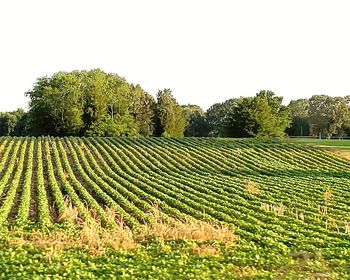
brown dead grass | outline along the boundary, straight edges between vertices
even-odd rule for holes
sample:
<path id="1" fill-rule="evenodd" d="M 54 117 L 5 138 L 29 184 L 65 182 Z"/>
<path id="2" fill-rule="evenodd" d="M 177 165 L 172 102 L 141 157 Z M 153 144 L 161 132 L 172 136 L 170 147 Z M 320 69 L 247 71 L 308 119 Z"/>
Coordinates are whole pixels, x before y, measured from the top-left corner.
<path id="1" fill-rule="evenodd" d="M 298 220 L 305 221 L 305 217 L 303 212 L 301 212 L 297 209 L 295 210 L 293 210 L 294 215 L 295 213 L 295 218 Z"/>
<path id="2" fill-rule="evenodd" d="M 350 160 L 350 151 L 338 150 L 334 149 L 331 149 L 327 150 L 327 152 L 338 157 L 344 158 L 345 159 Z"/>
<path id="3" fill-rule="evenodd" d="M 221 255 L 222 253 L 220 246 L 216 245 L 208 244 L 201 244 L 199 245 L 195 244 L 193 248 L 193 254 L 200 256 L 208 256 L 217 255 Z"/>
<path id="4" fill-rule="evenodd" d="M 257 183 L 249 181 L 249 182 L 246 183 L 245 187 L 245 191 L 250 194 L 255 195 L 256 195 L 256 196 L 261 194 L 262 192 L 262 191 L 259 187 Z"/>
<path id="5" fill-rule="evenodd" d="M 321 253 L 317 251 L 311 252 L 304 251 L 302 252 L 296 252 L 290 254 L 292 261 L 288 264 L 283 265 L 276 270 L 276 277 L 273 279 L 297 279 L 295 278 L 297 275 L 298 279 L 324 280 L 339 279 L 331 277 L 330 272 L 329 274 L 330 269 L 327 263 L 324 259 Z"/>
<path id="6" fill-rule="evenodd" d="M 38 231 L 28 234 L 24 233 L 17 237 L 8 240 L 9 245 L 18 247 L 26 245 L 44 249 L 48 252 L 52 252 L 52 255 L 66 249 L 86 249 L 90 255 L 103 255 L 108 247 L 116 250 L 127 251 L 138 248 L 138 244 L 135 240 L 132 231 L 126 227 L 118 227 L 112 230 L 107 229 L 100 227 L 93 227 L 88 224 L 83 224 L 77 233 L 75 232 L 67 230 L 61 230 L 45 233 Z"/>
<path id="7" fill-rule="evenodd" d="M 339 228 L 338 224 L 335 219 L 331 218 L 330 218 L 325 221 L 326 229 L 328 230 L 332 230 L 340 232 L 340 228 Z"/>
<path id="8" fill-rule="evenodd" d="M 156 206 L 150 214 L 155 222 L 151 224 L 145 224 L 142 228 L 139 234 L 141 239 L 158 238 L 168 240 L 172 240 L 185 239 L 191 241 L 201 242 L 214 241 L 218 241 L 224 243 L 226 246 L 231 247 L 237 242 L 238 238 L 234 233 L 234 231 L 227 226 L 223 225 L 219 225 L 207 222 L 189 218 L 182 220 L 174 219 L 170 222 L 163 221 L 160 216 L 160 211 Z"/>
<path id="9" fill-rule="evenodd" d="M 328 214 L 328 208 L 329 207 L 325 206 L 318 205 L 318 210 L 322 215 L 323 216 L 327 216 Z"/>
<path id="10" fill-rule="evenodd" d="M 68 221 L 71 222 L 78 223 L 82 222 L 79 217 L 79 213 L 78 209 L 74 207 L 68 198 L 67 199 L 66 197 L 65 202 L 67 206 L 64 211 L 58 218 L 58 222 Z"/>
<path id="11" fill-rule="evenodd" d="M 348 234 L 350 234 L 350 223 L 348 222 L 344 222 L 345 233 Z"/>
<path id="12" fill-rule="evenodd" d="M 330 189 L 328 189 L 324 192 L 323 197 L 325 202 L 328 203 L 332 201 L 333 197 L 333 195 Z"/>
<path id="13" fill-rule="evenodd" d="M 201 242 L 212 241 L 216 241 L 223 242 L 227 246 L 232 247 L 237 241 L 237 237 L 232 230 L 225 226 L 220 226 L 212 224 L 207 222 L 196 220 L 191 220 L 189 219 L 185 221 L 174 220 L 172 223 L 158 221 L 152 224 L 148 224 L 143 226 L 140 233 L 141 239 L 158 238 L 168 240 L 172 240 L 185 239 L 191 241 Z"/>
<path id="14" fill-rule="evenodd" d="M 262 203 L 261 206 L 261 208 L 265 210 L 265 211 L 272 212 L 280 216 L 283 216 L 285 211 L 286 211 L 286 206 L 281 203 L 275 204 Z"/>
<path id="15" fill-rule="evenodd" d="M 234 246 L 238 238 L 231 229 L 226 226 L 218 225 L 193 219 L 189 219 L 182 221 L 174 219 L 170 222 L 164 222 L 160 217 L 159 209 L 154 209 L 151 214 L 156 222 L 144 225 L 136 231 L 133 231 L 120 220 L 116 217 L 115 210 L 107 209 L 107 215 L 117 221 L 116 227 L 109 229 L 103 227 L 97 223 L 95 224 L 83 222 L 79 217 L 78 211 L 69 203 L 66 211 L 58 219 L 62 221 L 65 220 L 72 221 L 73 228 L 50 231 L 39 231 L 28 233 L 21 231 L 21 229 L 14 229 L 11 231 L 15 237 L 8 239 L 9 245 L 18 247 L 23 246 L 32 246 L 45 249 L 49 260 L 56 254 L 66 249 L 82 249 L 87 250 L 90 255 L 102 255 L 109 248 L 119 251 L 128 251 L 133 250 L 139 247 L 141 242 L 153 239 L 161 240 L 166 248 L 163 240 L 174 240 L 185 239 L 194 242 L 194 246 L 193 253 L 199 255 L 210 255 L 221 254 L 220 246 L 208 244 L 195 244 L 197 243 L 221 241 L 228 247 Z"/>

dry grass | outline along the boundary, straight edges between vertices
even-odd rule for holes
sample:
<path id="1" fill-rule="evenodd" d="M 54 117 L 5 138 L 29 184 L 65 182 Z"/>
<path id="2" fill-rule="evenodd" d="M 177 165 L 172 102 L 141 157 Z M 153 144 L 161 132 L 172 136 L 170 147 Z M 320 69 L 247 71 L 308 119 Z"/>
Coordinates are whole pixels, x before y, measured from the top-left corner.
<path id="1" fill-rule="evenodd" d="M 305 217 L 302 211 L 301 213 L 299 210 L 295 210 L 295 218 L 298 220 L 305 221 Z"/>
<path id="2" fill-rule="evenodd" d="M 67 206 L 63 213 L 58 217 L 58 222 L 69 221 L 69 222 L 78 223 L 76 222 L 80 223 L 81 221 L 79 217 L 79 213 L 78 209 L 73 206 L 71 202 L 67 197 L 65 200 Z"/>
<path id="3" fill-rule="evenodd" d="M 230 247 L 234 245 L 237 241 L 237 237 L 232 230 L 225 226 L 220 226 L 209 223 L 204 221 L 192 220 L 189 219 L 185 221 L 174 220 L 172 223 L 158 221 L 152 224 L 148 224 L 143 226 L 139 234 L 141 237 L 141 239 L 158 238 L 166 240 L 172 240 L 185 239 L 191 241 L 203 242 L 210 241 L 219 241 L 224 243 Z"/>
<path id="4" fill-rule="evenodd" d="M 116 227 L 112 229 L 107 229 L 96 223 L 93 224 L 84 222 L 80 219 L 77 209 L 68 203 L 67 209 L 59 218 L 60 221 L 66 220 L 74 222 L 75 226 L 71 228 L 45 232 L 41 230 L 31 233 L 26 233 L 18 229 L 13 229 L 12 232 L 15 237 L 8 240 L 9 244 L 16 247 L 25 246 L 32 246 L 45 249 L 49 260 L 56 254 L 65 249 L 81 249 L 85 250 L 92 255 L 103 255 L 108 248 L 116 250 L 128 251 L 138 248 L 141 242 L 153 239 L 161 240 L 165 251 L 167 249 L 164 240 L 174 240 L 185 239 L 194 242 L 193 253 L 199 255 L 212 255 L 221 254 L 220 247 L 215 245 L 207 244 L 199 244 L 202 242 L 212 242 L 216 241 L 224 243 L 228 247 L 234 246 L 238 238 L 230 228 L 192 219 L 188 219 L 184 221 L 173 219 L 173 222 L 164 222 L 160 217 L 159 209 L 155 209 L 151 214 L 156 222 L 144 225 L 136 231 L 133 231 L 117 218 L 115 212 L 111 209 L 106 210 L 108 216 L 117 221 Z"/>
<path id="5" fill-rule="evenodd" d="M 257 183 L 249 181 L 249 182 L 246 183 L 245 187 L 245 191 L 250 194 L 255 195 L 259 195 L 263 192 L 262 191 L 259 187 Z"/>
<path id="6" fill-rule="evenodd" d="M 274 204 L 262 203 L 261 206 L 261 208 L 265 210 L 265 211 L 272 212 L 280 216 L 283 216 L 286 209 L 286 205 L 285 207 L 282 203 Z"/>
<path id="7" fill-rule="evenodd" d="M 336 155 L 334 156 L 340 157 L 345 159 L 350 160 L 350 152 L 348 151 L 341 150 L 329 149 L 328 152 L 332 155 Z"/>
<path id="8" fill-rule="evenodd" d="M 322 206 L 318 205 L 318 209 L 321 214 L 325 216 L 328 214 L 328 207 L 326 206 Z"/>
<path id="9" fill-rule="evenodd" d="M 333 197 L 333 195 L 330 189 L 328 189 L 324 192 L 323 197 L 325 202 L 328 203 L 332 201 Z"/>
<path id="10" fill-rule="evenodd" d="M 199 244 L 194 244 L 193 251 L 192 249 L 193 254 L 201 256 L 202 256 L 221 255 L 222 253 L 220 246 L 216 245 L 208 244 L 203 244 L 197 245 Z"/>
<path id="11" fill-rule="evenodd" d="M 350 234 L 350 223 L 348 222 L 344 222 L 345 233 L 348 234 Z"/>
<path id="12" fill-rule="evenodd" d="M 331 219 L 327 219 L 325 223 L 326 223 L 326 229 L 329 230 L 338 230 L 336 231 L 340 232 L 340 230 L 337 223 L 334 219 L 330 218 Z"/>
<path id="13" fill-rule="evenodd" d="M 236 156 L 240 156 L 242 153 L 242 152 L 240 148 L 237 148 L 233 150 L 233 154 L 238 155 Z"/>
<path id="14" fill-rule="evenodd" d="M 184 239 L 197 242 L 216 241 L 223 242 L 226 246 L 230 247 L 234 245 L 238 239 L 237 235 L 235 235 L 233 230 L 226 226 L 193 219 L 179 220 L 175 219 L 171 222 L 164 222 L 160 217 L 160 213 L 158 208 L 154 208 L 150 215 L 154 218 L 155 222 L 151 224 L 145 224 L 142 228 L 139 234 L 141 239 L 158 238 L 166 240 L 173 240 Z"/>
<path id="15" fill-rule="evenodd" d="M 81 226 L 78 232 L 66 230 L 61 230 L 45 233 L 38 231 L 28 234 L 22 233 L 17 237 L 9 239 L 8 242 L 10 245 L 18 247 L 26 245 L 44 249 L 52 255 L 66 249 L 86 249 L 90 255 L 100 255 L 104 254 L 107 248 L 112 248 L 116 250 L 132 250 L 138 247 L 138 245 L 134 238 L 132 231 L 126 227 L 118 227 L 112 230 L 107 229 L 100 227 L 93 227 L 87 223 Z"/>
<path id="16" fill-rule="evenodd" d="M 82 246 L 86 245 L 90 252 L 91 251 L 96 254 L 100 254 L 104 252 L 106 248 L 110 247 L 116 250 L 132 250 L 138 247 L 138 245 L 134 238 L 133 232 L 129 228 L 124 225 L 120 225 L 114 229 L 111 230 L 100 227 L 92 227 L 87 224 L 80 230 L 79 242 Z"/>
<path id="17" fill-rule="evenodd" d="M 311 280 L 328 280 L 330 276 L 329 275 L 328 273 L 313 273 L 311 276 Z"/>
<path id="18" fill-rule="evenodd" d="M 282 266 L 276 270 L 276 277 L 273 279 L 303 279 L 320 280 L 324 280 L 339 279 L 337 278 L 333 278 L 329 272 L 330 268 L 328 267 L 327 263 L 322 256 L 320 252 L 316 251 L 312 252 L 302 251 L 304 252 L 296 252 L 290 254 L 292 261 L 288 264 Z"/>

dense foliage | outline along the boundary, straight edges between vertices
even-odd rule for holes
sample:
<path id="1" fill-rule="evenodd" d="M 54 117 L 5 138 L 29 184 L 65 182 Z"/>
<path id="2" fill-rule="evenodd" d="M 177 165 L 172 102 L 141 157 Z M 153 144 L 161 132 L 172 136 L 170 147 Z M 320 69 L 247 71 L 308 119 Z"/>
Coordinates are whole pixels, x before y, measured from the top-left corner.
<path id="1" fill-rule="evenodd" d="M 350 116 L 349 97 L 333 97 L 325 95 L 315 95 L 308 99 L 292 100 L 287 107 L 282 104 L 282 97 L 276 96 L 272 91 L 260 91 L 253 97 L 242 97 L 229 99 L 221 103 L 214 104 L 205 112 L 197 105 L 180 105 L 175 98 L 170 89 L 159 90 L 155 98 L 143 90 L 139 84 L 135 86 L 116 74 L 106 73 L 97 69 L 89 71 L 58 72 L 50 77 L 43 77 L 39 78 L 32 89 L 26 93 L 30 100 L 28 114 L 21 109 L 13 112 L 0 113 L 0 135 L 23 136 L 29 135 L 78 136 L 153 136 L 176 137 L 188 136 L 193 137 L 254 137 L 315 136 L 325 138 L 329 138 L 333 136 L 342 137 L 350 135 Z"/>
<path id="2" fill-rule="evenodd" d="M 251 97 L 228 100 L 220 104 L 215 104 L 207 111 L 207 120 L 209 127 L 209 135 L 213 136 L 228 137 L 250 137 L 261 136 L 280 137 L 285 135 L 285 129 L 290 125 L 290 119 L 288 113 L 288 109 L 282 105 L 282 98 L 276 96 L 272 91 L 260 91 L 255 97 Z"/>
<path id="3" fill-rule="evenodd" d="M 11 113 L 1 113 L 0 118 L 0 135 L 29 135 L 38 136 L 42 135 L 65 136 L 158 136 L 173 137 L 192 136 L 196 137 L 211 136 L 237 137 L 272 136 L 284 136 L 284 130 L 289 124 L 289 119 L 285 107 L 281 105 L 282 98 L 269 91 L 261 91 L 253 98 L 245 98 L 231 99 L 222 103 L 214 104 L 206 113 L 198 105 L 179 105 L 169 89 L 159 90 L 155 99 L 138 85 L 129 84 L 125 79 L 115 74 L 107 73 L 98 69 L 89 71 L 58 72 L 50 77 L 40 77 L 31 90 L 26 93 L 30 100 L 28 113 L 19 110 Z"/>
<path id="4" fill-rule="evenodd" d="M 17 136 L 26 135 L 27 129 L 26 124 L 27 126 L 27 115 L 24 111 L 23 109 L 18 109 L 18 110 L 11 112 L 0 113 L 0 135 L 5 136 Z"/>
<path id="5" fill-rule="evenodd" d="M 292 126 L 287 131 L 288 135 L 299 136 L 306 136 L 310 135 L 329 138 L 333 136 L 342 137 L 349 134 L 350 128 L 350 116 L 349 97 L 333 97 L 325 95 L 315 95 L 308 99 L 303 99 L 291 101 L 288 107 L 292 118 Z"/>
<path id="6" fill-rule="evenodd" d="M 32 90 L 26 93 L 30 100 L 30 108 L 28 114 L 28 129 L 32 135 L 87 135 L 108 136 L 131 135 L 142 134 L 140 135 L 148 136 L 153 134 L 153 122 L 152 124 L 154 102 L 153 97 L 147 93 L 138 85 L 131 85 L 124 79 L 114 74 L 107 74 L 99 70 L 86 71 L 60 72 L 50 77 L 44 77 L 39 79 Z"/>
<path id="7" fill-rule="evenodd" d="M 208 136 L 208 125 L 206 119 L 206 115 L 202 108 L 197 105 L 182 105 L 182 109 L 184 113 L 185 121 L 186 125 L 184 133 L 184 136 L 202 137 L 207 136 Z"/>
<path id="8" fill-rule="evenodd" d="M 290 127 L 286 129 L 287 134 L 293 136 L 309 136 L 310 134 L 310 128 L 308 118 L 308 112 L 309 104 L 308 99 L 300 99 L 298 100 L 292 100 L 289 104 L 288 106 L 290 115 L 292 122 Z"/>
<path id="9" fill-rule="evenodd" d="M 168 137 L 172 136 L 175 137 L 179 137 L 183 136 L 185 127 L 186 126 L 184 113 L 181 107 L 173 96 L 170 89 L 165 89 L 157 92 L 157 100 L 155 112 L 155 126 L 156 124 L 155 136 L 164 136 Z"/>

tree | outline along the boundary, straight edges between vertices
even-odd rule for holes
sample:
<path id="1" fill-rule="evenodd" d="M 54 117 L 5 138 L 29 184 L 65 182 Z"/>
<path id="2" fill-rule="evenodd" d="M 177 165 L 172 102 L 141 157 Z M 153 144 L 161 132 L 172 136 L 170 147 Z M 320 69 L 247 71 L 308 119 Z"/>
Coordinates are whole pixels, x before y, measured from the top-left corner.
<path id="1" fill-rule="evenodd" d="M 235 127 L 232 127 L 232 116 L 229 115 L 235 111 L 239 103 L 240 99 L 229 99 L 222 103 L 217 103 L 213 105 L 207 110 L 206 115 L 206 120 L 208 128 L 208 132 L 209 136 L 224 137 L 234 137 L 235 133 L 234 132 Z"/>
<path id="2" fill-rule="evenodd" d="M 183 105 L 182 108 L 185 117 L 186 123 L 184 134 L 187 137 L 201 137 L 208 136 L 208 130 L 207 123 L 205 117 L 205 113 L 202 109 L 202 108 L 197 105 Z"/>
<path id="3" fill-rule="evenodd" d="M 345 128 L 349 122 L 350 117 L 350 113 L 348 103 L 348 98 L 338 97 L 333 97 L 325 95 L 313 95 L 309 100 L 309 118 L 310 132 L 312 135 L 316 135 L 325 136 L 329 138 L 333 135 L 341 136 L 344 132 Z"/>
<path id="4" fill-rule="evenodd" d="M 170 89 L 166 89 L 158 91 L 157 96 L 157 102 L 155 108 L 155 126 L 156 124 L 155 134 L 156 136 L 179 137 L 183 137 L 186 124 L 185 117 L 182 108 L 178 104 L 175 98 L 173 97 Z"/>
<path id="5" fill-rule="evenodd" d="M 245 130 L 249 135 L 254 136 L 258 136 L 281 137 L 285 135 L 285 130 L 290 124 L 290 120 L 287 107 L 282 105 L 283 98 L 277 96 L 271 91 L 261 91 L 248 103 L 244 110 L 246 117 L 246 121 Z"/>
<path id="6" fill-rule="evenodd" d="M 37 135 L 48 134 L 61 136 L 64 135 L 77 135 L 83 127 L 81 101 L 80 85 L 79 81 L 74 73 L 58 72 L 50 78 L 46 77 L 40 78 L 32 90 L 27 92 L 26 95 L 30 97 L 29 128 L 33 135 Z"/>
<path id="7" fill-rule="evenodd" d="M 328 96 L 324 95 L 313 95 L 309 100 L 309 117 L 310 133 L 313 135 L 326 135 L 327 133 L 328 120 L 327 105 L 327 100 Z"/>
<path id="8" fill-rule="evenodd" d="M 230 99 L 222 103 L 214 104 L 207 112 L 206 117 L 209 129 L 209 135 L 223 137 L 252 137 L 259 136 L 280 137 L 285 135 L 284 130 L 290 125 L 290 119 L 288 115 L 288 108 L 282 105 L 282 97 L 275 96 L 274 92 L 268 91 L 260 91 L 255 97 L 251 97 Z"/>
<path id="9" fill-rule="evenodd" d="M 282 97 L 275 96 L 274 92 L 268 91 L 261 91 L 254 97 L 250 97 L 235 99 L 233 104 L 232 100 L 230 112 L 223 116 L 224 122 L 224 127 L 226 131 L 226 136 L 233 137 L 254 137 L 258 136 L 277 137 L 284 136 L 284 131 L 290 123 L 290 119 L 288 115 L 288 109 L 282 105 Z"/>
<path id="10" fill-rule="evenodd" d="M 31 135 L 52 135 L 56 136 L 73 135 L 89 135 L 104 136 L 135 135 L 140 134 L 146 136 L 152 135 L 154 124 L 153 126 L 154 98 L 144 91 L 139 85 L 135 86 L 131 85 L 124 79 L 115 74 L 108 74 L 98 69 L 88 71 L 59 72 L 50 77 L 43 77 L 39 79 L 32 89 L 25 94 L 30 97 L 30 103 L 28 115 L 28 128 Z"/>
<path id="11" fill-rule="evenodd" d="M 290 118 L 292 119 L 290 127 L 286 129 L 286 133 L 291 136 L 306 136 L 310 134 L 310 128 L 308 120 L 309 114 L 309 103 L 308 99 L 299 99 L 297 100 L 293 100 L 290 102 L 288 106 Z"/>
<path id="12" fill-rule="evenodd" d="M 137 125 L 129 112 L 131 103 L 132 87 L 122 78 L 117 75 L 111 74 L 107 74 L 97 69 L 87 73 L 88 80 L 85 93 L 86 99 L 84 112 L 85 134 L 92 136 L 116 136 L 127 135 L 132 136 L 138 133 Z"/>
<path id="13" fill-rule="evenodd" d="M 235 105 L 232 109 L 228 114 L 226 118 L 226 135 L 229 137 L 236 137 L 240 138 L 245 137 L 249 137 L 254 136 L 249 133 L 248 128 L 252 125 L 252 121 L 251 117 L 252 111 L 251 112 L 252 106 L 253 98 L 250 97 L 236 99 Z"/>
<path id="14" fill-rule="evenodd" d="M 330 97 L 328 100 L 330 104 L 328 109 L 329 111 L 329 118 L 328 133 L 327 137 L 329 138 L 333 135 L 335 135 L 339 137 L 343 137 L 345 125 L 349 124 L 350 112 L 347 99 L 342 97 Z"/>
<path id="15" fill-rule="evenodd" d="M 22 136 L 26 135 L 27 115 L 24 110 L 20 108 L 15 111 L 11 112 L 8 112 L 0 113 L 0 135 L 3 136 Z"/>
<path id="16" fill-rule="evenodd" d="M 143 136 L 149 136 L 153 135 L 154 129 L 154 125 L 153 121 L 155 112 L 154 113 L 155 102 L 154 98 L 140 87 L 140 85 L 135 85 L 137 86 L 132 85 L 131 104 L 130 102 L 129 111 L 130 114 L 133 118 L 138 128 L 138 133 Z"/>
<path id="17" fill-rule="evenodd" d="M 0 135 L 8 136 L 11 135 L 11 134 L 15 127 L 17 122 L 17 120 L 16 116 L 8 112 L 4 113 L 1 113 L 0 116 Z"/>

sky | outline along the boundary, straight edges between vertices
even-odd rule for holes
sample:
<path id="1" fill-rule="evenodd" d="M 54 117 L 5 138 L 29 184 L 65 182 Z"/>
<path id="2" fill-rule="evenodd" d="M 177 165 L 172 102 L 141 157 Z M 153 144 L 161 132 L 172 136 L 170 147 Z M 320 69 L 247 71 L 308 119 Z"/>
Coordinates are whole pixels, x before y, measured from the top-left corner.
<path id="1" fill-rule="evenodd" d="M 349 35 L 350 19 L 349 14 L 350 2 L 346 0 L 209 0 L 94 0 L 13 0 L 0 2 L 0 111 L 10 111 L 20 107 L 27 109 L 29 100 L 23 94 L 32 88 L 37 78 L 61 71 L 84 70 L 99 68 L 107 72 L 117 73 L 131 83 L 139 84 L 154 97 L 159 89 L 170 88 L 180 104 L 198 104 L 205 110 L 215 103 L 239 96 L 253 96 L 260 90 L 273 90 L 276 95 L 283 96 L 286 104 L 293 99 L 310 97 L 315 94 L 326 94 L 334 96 L 350 95 L 350 39 Z"/>

